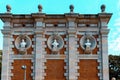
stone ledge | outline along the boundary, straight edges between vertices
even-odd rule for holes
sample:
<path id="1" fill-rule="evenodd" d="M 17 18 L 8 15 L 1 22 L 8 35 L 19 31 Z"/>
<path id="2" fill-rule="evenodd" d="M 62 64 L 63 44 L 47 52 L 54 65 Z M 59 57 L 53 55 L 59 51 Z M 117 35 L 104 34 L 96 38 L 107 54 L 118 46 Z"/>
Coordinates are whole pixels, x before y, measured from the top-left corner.
<path id="1" fill-rule="evenodd" d="M 48 59 L 65 59 L 66 57 L 66 55 L 45 55 L 45 58 Z"/>
<path id="2" fill-rule="evenodd" d="M 88 55 L 86 55 L 82 54 L 84 55 L 78 55 L 78 58 L 81 59 L 98 59 L 98 55 L 90 55 L 92 54 Z"/>
<path id="3" fill-rule="evenodd" d="M 16 55 L 10 54 L 10 58 L 13 59 L 33 59 L 34 55 Z"/>

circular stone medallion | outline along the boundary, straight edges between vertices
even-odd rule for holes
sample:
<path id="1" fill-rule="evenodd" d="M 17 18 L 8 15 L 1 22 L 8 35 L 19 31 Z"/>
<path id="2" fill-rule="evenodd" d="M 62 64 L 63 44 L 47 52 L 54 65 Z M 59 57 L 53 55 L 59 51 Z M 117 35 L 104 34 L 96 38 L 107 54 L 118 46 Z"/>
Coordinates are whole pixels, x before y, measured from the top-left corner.
<path id="1" fill-rule="evenodd" d="M 91 45 L 90 46 L 91 50 L 93 50 L 96 46 L 96 39 L 92 36 L 88 35 L 84 35 L 80 40 L 80 46 L 83 47 L 81 48 L 85 50 L 85 46 L 87 45 L 85 45 L 87 42 L 87 40 L 88 38 Z"/>
<path id="2" fill-rule="evenodd" d="M 15 47 L 18 49 L 22 48 L 20 46 L 20 45 L 22 41 L 23 38 L 26 44 L 25 49 L 31 48 L 30 47 L 32 44 L 31 39 L 26 35 L 20 35 L 16 38 L 15 43 Z"/>
<path id="3" fill-rule="evenodd" d="M 57 35 L 51 35 L 48 39 L 47 44 L 50 50 L 51 49 L 53 51 L 58 51 L 63 48 L 64 42 L 61 36 Z"/>

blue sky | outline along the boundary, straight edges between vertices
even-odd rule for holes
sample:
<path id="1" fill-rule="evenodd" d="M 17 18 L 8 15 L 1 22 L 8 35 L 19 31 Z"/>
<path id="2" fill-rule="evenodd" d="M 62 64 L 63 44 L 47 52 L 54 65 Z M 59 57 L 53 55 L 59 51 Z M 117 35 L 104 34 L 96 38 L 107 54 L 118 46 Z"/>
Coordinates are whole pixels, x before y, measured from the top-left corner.
<path id="1" fill-rule="evenodd" d="M 61 14 L 68 13 L 69 11 L 69 5 L 72 4 L 73 4 L 75 8 L 74 11 L 74 12 L 82 14 L 95 14 L 100 13 L 101 9 L 100 11 L 100 6 L 103 4 L 107 5 L 106 6 L 106 12 L 109 13 L 113 13 L 113 15 L 108 25 L 108 27 L 110 30 L 110 32 L 108 36 L 108 40 L 109 50 L 108 49 L 109 54 L 120 55 L 120 34 L 119 36 L 120 32 L 120 0 L 0 0 L 0 13 L 5 13 L 6 11 L 6 5 L 9 4 L 11 5 L 12 9 L 11 13 L 12 12 L 14 14 L 27 14 L 34 13 L 38 12 L 38 7 L 37 9 L 38 4 L 41 4 L 43 7 L 43 12 L 47 14 Z M 2 49 L 3 40 L 3 36 L 0 32 L 0 49 Z M 0 20 L 0 29 L 2 29 L 3 24 Z"/>

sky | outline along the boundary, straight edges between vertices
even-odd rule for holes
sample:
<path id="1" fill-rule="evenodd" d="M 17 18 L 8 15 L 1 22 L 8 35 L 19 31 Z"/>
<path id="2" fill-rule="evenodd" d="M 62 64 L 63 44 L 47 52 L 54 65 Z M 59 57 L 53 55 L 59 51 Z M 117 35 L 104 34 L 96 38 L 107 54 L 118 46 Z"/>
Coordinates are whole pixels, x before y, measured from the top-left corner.
<path id="1" fill-rule="evenodd" d="M 106 12 L 109 13 L 113 13 L 113 14 L 110 21 L 108 25 L 108 27 L 110 30 L 109 34 L 108 35 L 108 53 L 111 54 L 116 55 L 120 55 L 120 0 L 0 0 L 0 13 L 5 13 L 6 11 L 6 6 L 7 4 L 11 5 L 12 9 L 11 12 L 14 14 L 29 14 L 38 12 L 38 7 L 37 9 L 38 4 L 41 4 L 43 8 L 43 13 L 50 14 L 61 14 L 68 13 L 69 11 L 69 5 L 72 4 L 74 5 L 74 11 L 75 13 L 84 14 L 97 14 L 101 12 L 100 7 L 103 4 L 107 5 L 106 6 Z M 2 49 L 3 43 L 3 36 L 1 32 L 0 34 L 0 49 Z M 0 29 L 3 29 L 3 24 L 1 20 L 0 23 Z"/>

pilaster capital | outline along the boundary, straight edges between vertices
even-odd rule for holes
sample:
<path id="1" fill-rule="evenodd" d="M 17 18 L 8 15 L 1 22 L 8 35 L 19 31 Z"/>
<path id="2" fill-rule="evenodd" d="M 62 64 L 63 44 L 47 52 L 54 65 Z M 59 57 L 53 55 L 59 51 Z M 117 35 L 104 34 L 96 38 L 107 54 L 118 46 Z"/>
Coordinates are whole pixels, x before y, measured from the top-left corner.
<path id="1" fill-rule="evenodd" d="M 41 37 L 44 33 L 44 30 L 42 29 L 36 29 L 35 32 L 36 36 L 37 36 Z"/>
<path id="2" fill-rule="evenodd" d="M 107 36 L 110 30 L 111 29 L 102 29 L 101 28 L 100 33 L 102 36 Z"/>
<path id="3" fill-rule="evenodd" d="M 76 30 L 74 29 L 69 29 L 68 32 L 68 34 L 76 34 Z"/>
<path id="4" fill-rule="evenodd" d="M 69 37 L 75 37 L 76 31 L 75 29 L 72 29 L 68 30 Z"/>
<path id="5" fill-rule="evenodd" d="M 11 34 L 11 30 L 1 30 L 2 34 L 5 36 L 10 36 Z"/>

